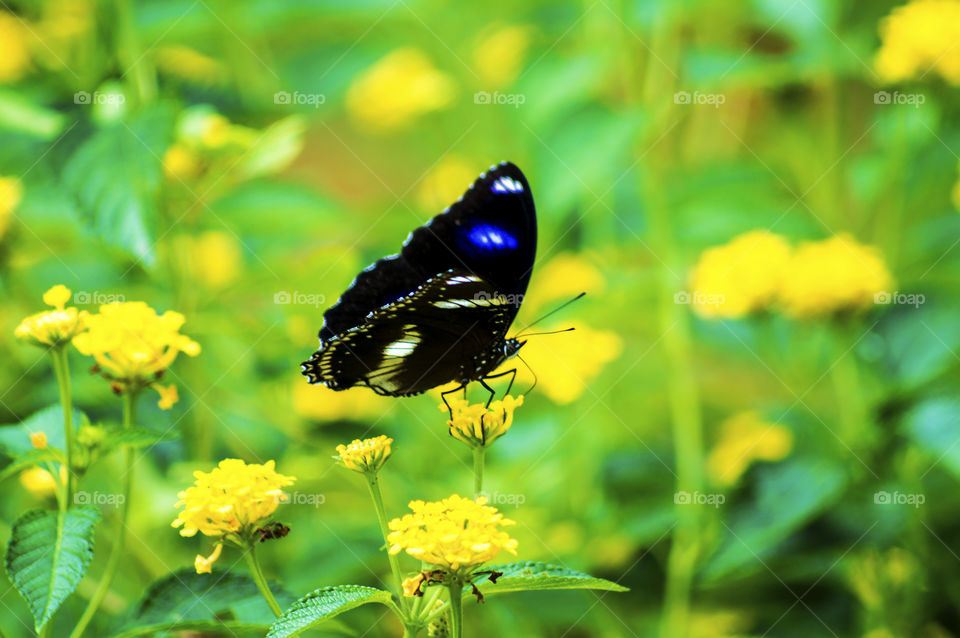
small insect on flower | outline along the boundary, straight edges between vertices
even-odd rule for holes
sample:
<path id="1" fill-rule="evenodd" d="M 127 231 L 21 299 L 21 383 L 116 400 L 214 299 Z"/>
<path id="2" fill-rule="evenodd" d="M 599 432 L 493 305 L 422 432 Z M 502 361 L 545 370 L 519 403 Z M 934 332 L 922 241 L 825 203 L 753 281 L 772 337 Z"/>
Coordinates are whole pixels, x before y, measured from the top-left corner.
<path id="1" fill-rule="evenodd" d="M 181 536 L 192 537 L 197 533 L 229 540 L 242 547 L 248 547 L 253 543 L 261 540 L 262 535 L 259 531 L 278 507 L 287 497 L 282 488 L 293 484 L 296 477 L 281 475 L 275 471 L 273 459 L 263 464 L 248 464 L 238 459 L 224 459 L 210 472 L 195 471 L 195 484 L 177 495 L 181 499 L 176 505 L 184 509 L 171 525 L 180 529 Z M 197 557 L 196 565 L 198 573 L 202 573 L 201 568 L 207 570 L 220 554 L 218 549 L 209 558 Z"/>
<path id="2" fill-rule="evenodd" d="M 95 358 L 97 365 L 95 370 L 103 375 L 119 393 L 137 392 L 147 387 L 154 387 L 160 394 L 159 406 L 168 410 L 177 400 L 176 390 L 173 386 L 163 387 L 155 383 L 181 352 L 193 357 L 200 353 L 200 345 L 178 331 L 186 320 L 182 314 L 170 310 L 160 315 L 144 302 L 117 302 L 100 306 L 99 313 L 87 317 L 88 331 L 76 336 L 73 343 L 81 353 Z"/>
<path id="3" fill-rule="evenodd" d="M 445 583 L 449 581 L 469 582 L 481 565 L 493 559 L 503 551 L 516 555 L 517 541 L 500 528 L 515 525 L 514 521 L 507 519 L 494 507 L 486 505 L 487 499 L 483 496 L 475 501 L 455 494 L 436 502 L 412 501 L 409 505 L 412 513 L 390 521 L 388 538 L 389 554 L 396 555 L 403 551 L 415 558 L 438 568 L 407 579 L 403 584 L 405 596 L 422 595 L 422 587 L 431 583 Z"/>
<path id="4" fill-rule="evenodd" d="M 377 473 L 391 454 L 391 445 L 394 440 L 382 434 L 381 436 L 360 440 L 355 440 L 348 445 L 338 445 L 336 449 L 338 453 L 337 459 L 347 468 L 361 473 Z"/>
<path id="5" fill-rule="evenodd" d="M 488 407 L 484 402 L 471 404 L 465 399 L 450 401 L 450 411 L 453 417 L 447 421 L 451 436 L 473 447 L 485 447 L 490 445 L 508 431 L 512 425 L 515 409 L 523 404 L 523 395 L 514 398 L 508 394 L 504 399 L 491 402 Z M 447 411 L 446 404 L 441 404 L 437 407 L 442 411 Z"/>
<path id="6" fill-rule="evenodd" d="M 23 319 L 15 330 L 15 336 L 37 345 L 48 346 L 62 346 L 81 333 L 86 329 L 87 311 L 80 311 L 74 307 L 66 308 L 65 304 L 71 297 L 70 289 L 62 285 L 55 285 L 43 295 L 44 302 L 55 309 L 33 314 Z"/>

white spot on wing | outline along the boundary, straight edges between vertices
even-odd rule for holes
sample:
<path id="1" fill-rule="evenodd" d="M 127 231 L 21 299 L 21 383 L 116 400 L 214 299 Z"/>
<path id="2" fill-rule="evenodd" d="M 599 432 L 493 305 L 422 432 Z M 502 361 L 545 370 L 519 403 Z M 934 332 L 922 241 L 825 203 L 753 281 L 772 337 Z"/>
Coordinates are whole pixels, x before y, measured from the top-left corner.
<path id="1" fill-rule="evenodd" d="M 502 194 L 511 193 L 518 193 L 523 192 L 523 187 L 521 183 L 508 176 L 502 176 L 496 180 L 491 187 L 493 192 Z"/>

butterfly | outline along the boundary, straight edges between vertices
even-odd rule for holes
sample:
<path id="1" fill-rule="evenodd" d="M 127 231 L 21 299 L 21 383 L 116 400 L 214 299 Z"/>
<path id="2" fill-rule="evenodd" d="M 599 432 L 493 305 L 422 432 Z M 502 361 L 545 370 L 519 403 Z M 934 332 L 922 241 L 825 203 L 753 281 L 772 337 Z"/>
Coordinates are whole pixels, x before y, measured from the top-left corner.
<path id="1" fill-rule="evenodd" d="M 399 253 L 382 258 L 362 271 L 334 305 L 324 313 L 324 324 L 319 332 L 320 348 L 300 367 L 311 384 L 323 384 L 336 391 L 365 385 L 378 394 L 397 397 L 414 395 L 453 382 L 459 385 L 443 394 L 463 389 L 476 380 L 494 396 L 486 380 L 512 373 L 514 379 L 517 370 L 491 375 L 494 370 L 518 352 L 525 342 L 506 337 L 528 286 L 536 254 L 537 227 L 534 203 L 527 179 L 516 165 L 505 161 L 482 174 L 454 204 L 409 234 Z"/>

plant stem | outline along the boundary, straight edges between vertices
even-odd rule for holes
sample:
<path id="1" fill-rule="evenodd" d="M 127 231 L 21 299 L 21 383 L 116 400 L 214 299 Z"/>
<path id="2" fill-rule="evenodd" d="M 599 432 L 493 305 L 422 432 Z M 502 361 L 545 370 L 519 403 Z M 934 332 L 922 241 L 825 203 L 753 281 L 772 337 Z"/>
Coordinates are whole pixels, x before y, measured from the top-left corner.
<path id="1" fill-rule="evenodd" d="M 116 47 L 118 56 L 132 78 L 136 87 L 138 99 L 140 105 L 148 104 L 154 100 L 157 91 L 155 71 L 149 57 L 141 52 L 139 41 L 130 0 L 115 0 L 115 13 L 118 30 Z"/>
<path id="2" fill-rule="evenodd" d="M 268 585 L 256 555 L 256 543 L 252 542 L 248 550 L 244 552 L 244 556 L 259 590 L 277 618 L 283 614 L 282 610 L 275 598 Z"/>
<path id="3" fill-rule="evenodd" d="M 482 446 L 473 447 L 473 456 L 474 486 L 475 498 L 479 497 L 482 492 L 483 476 L 485 456 L 485 452 L 486 448 Z"/>
<path id="4" fill-rule="evenodd" d="M 125 457 L 125 466 L 123 478 L 123 500 L 119 505 L 119 511 L 113 536 L 113 546 L 98 587 L 69 638 L 80 638 L 105 596 L 117 569 L 123 552 L 132 487 L 134 456 L 134 450 L 128 446 L 124 451 Z M 136 403 L 139 391 L 123 393 L 123 428 L 134 427 L 136 416 Z"/>
<path id="5" fill-rule="evenodd" d="M 463 623 L 462 618 L 462 592 L 463 586 L 460 582 L 456 580 L 448 586 L 450 602 L 451 634 L 451 638 L 462 638 Z"/>
<path id="6" fill-rule="evenodd" d="M 378 474 L 364 473 L 375 508 L 385 544 L 389 545 L 387 538 L 389 534 L 389 528 L 380 487 Z M 406 615 L 409 603 L 402 594 L 402 578 L 397 555 L 390 554 L 388 550 L 388 558 L 395 581 L 395 595 L 399 595 L 400 605 Z"/>
<path id="7" fill-rule="evenodd" d="M 65 346 L 61 345 L 54 348 L 51 352 L 52 361 L 59 388 L 60 400 L 64 416 L 65 447 L 66 459 L 65 505 L 68 509 L 73 497 L 73 490 L 74 446 L 74 429 L 72 409 L 71 384 L 69 373 L 67 350 Z"/>

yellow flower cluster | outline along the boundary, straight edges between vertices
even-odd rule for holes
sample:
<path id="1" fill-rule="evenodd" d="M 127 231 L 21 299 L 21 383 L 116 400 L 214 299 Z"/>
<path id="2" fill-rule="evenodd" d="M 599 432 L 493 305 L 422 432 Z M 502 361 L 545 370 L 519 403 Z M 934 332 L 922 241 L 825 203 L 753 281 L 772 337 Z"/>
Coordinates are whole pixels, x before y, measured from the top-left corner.
<path id="1" fill-rule="evenodd" d="M 195 357 L 200 351 L 200 345 L 178 332 L 186 319 L 179 312 L 167 311 L 161 316 L 144 302 L 116 302 L 101 306 L 98 314 L 89 315 L 86 320 L 88 330 L 74 338 L 74 344 L 81 353 L 94 357 L 104 375 L 119 385 L 120 391 L 135 391 L 151 385 L 173 362 L 180 352 Z M 175 389 L 157 387 L 161 397 L 161 407 L 172 405 L 176 395 Z"/>
<path id="2" fill-rule="evenodd" d="M 765 422 L 754 412 L 745 412 L 732 416 L 720 425 L 720 437 L 708 457 L 708 471 L 715 483 L 722 485 L 734 485 L 750 465 L 756 460 L 775 461 L 785 458 L 793 447 L 793 436 L 790 430 L 782 426 Z"/>
<path id="3" fill-rule="evenodd" d="M 347 91 L 347 110 L 360 124 L 372 129 L 387 130 L 400 128 L 408 124 L 421 115 L 444 108 L 452 101 L 456 88 L 454 81 L 450 76 L 436 69 L 424 53 L 414 48 L 402 48 L 391 52 L 368 69 L 359 74 Z"/>
<path id="4" fill-rule="evenodd" d="M 739 318 L 756 311 L 778 308 L 791 317 L 804 319 L 831 315 L 838 312 L 861 309 L 874 303 L 875 295 L 890 290 L 891 278 L 883 258 L 874 248 L 860 244 L 850 236 L 843 234 L 819 241 L 805 242 L 793 251 L 784 238 L 766 231 L 754 231 L 736 238 L 726 245 L 709 249 L 703 253 L 691 276 L 692 300 L 695 312 L 706 318 Z"/>
<path id="5" fill-rule="evenodd" d="M 17 178 L 11 177 L 0 177 L 0 238 L 2 238 L 10 224 L 10 220 L 16 207 L 20 204 L 23 196 L 23 190 L 21 182 Z"/>
<path id="6" fill-rule="evenodd" d="M 250 128 L 235 124 L 208 105 L 196 105 L 183 111 L 177 121 L 175 142 L 167 149 L 163 158 L 163 166 L 165 174 L 168 178 L 178 181 L 186 181 L 198 176 L 219 156 L 226 153 L 232 157 L 232 151 L 239 152 L 248 148 L 260 137 Z"/>
<path id="7" fill-rule="evenodd" d="M 956 46 L 960 38 L 960 0 L 916 0 L 895 9 L 881 22 L 880 29 L 882 44 L 875 58 L 875 67 L 879 76 L 885 81 L 896 82 L 924 76 L 928 71 L 935 71 L 952 84 L 960 84 L 960 47 Z"/>
<path id="8" fill-rule="evenodd" d="M 387 539 L 390 554 L 395 555 L 402 551 L 419 560 L 453 572 L 468 573 L 478 566 L 493 559 L 503 550 L 516 555 L 517 541 L 500 528 L 516 524 L 512 520 L 504 518 L 495 507 L 486 505 L 487 499 L 482 497 L 474 501 L 455 494 L 436 502 L 413 501 L 408 504 L 413 513 L 390 521 Z"/>
<path id="9" fill-rule="evenodd" d="M 71 290 L 62 285 L 55 285 L 43 295 L 43 300 L 47 305 L 54 306 L 53 310 L 38 313 L 24 318 L 16 328 L 14 333 L 17 338 L 26 340 L 37 345 L 50 346 L 60 346 L 67 343 L 85 329 L 89 317 L 86 311 L 79 311 L 74 307 L 65 308 L 65 304 L 71 299 Z"/>
<path id="10" fill-rule="evenodd" d="M 185 508 L 172 523 L 172 527 L 182 527 L 180 534 L 187 537 L 193 536 L 198 532 L 208 536 L 221 536 L 232 534 L 243 537 L 251 533 L 257 525 L 273 514 L 279 504 L 288 498 L 281 488 L 294 484 L 295 477 L 281 475 L 275 471 L 275 464 L 272 459 L 263 464 L 247 464 L 239 459 L 224 459 L 210 472 L 195 471 L 195 484 L 178 494 L 180 500 L 176 506 Z"/>
<path id="11" fill-rule="evenodd" d="M 523 395 L 516 397 L 508 395 L 502 400 L 492 401 L 488 407 L 484 402 L 472 404 L 466 399 L 458 399 L 449 402 L 453 418 L 447 421 L 451 436 L 473 447 L 485 447 L 490 445 L 508 431 L 512 424 L 515 409 L 523 404 Z M 441 403 L 438 407 L 443 411 L 447 411 L 447 406 Z"/>
<path id="12" fill-rule="evenodd" d="M 30 66 L 30 58 L 27 39 L 27 30 L 15 16 L 5 11 L 0 11 L 0 84 L 13 82 L 21 78 L 26 73 Z"/>
<path id="13" fill-rule="evenodd" d="M 391 453 L 391 445 L 394 440 L 382 434 L 381 436 L 360 440 L 355 440 L 348 445 L 338 445 L 336 449 L 338 453 L 338 458 L 346 468 L 359 472 L 375 473 L 381 468 Z"/>
<path id="14" fill-rule="evenodd" d="M 740 317 L 765 307 L 774 299 L 790 256 L 790 247 L 785 239 L 768 231 L 753 231 L 740 236 L 725 245 L 711 248 L 704 252 L 692 274 L 692 300 L 697 313 L 705 317 Z"/>

